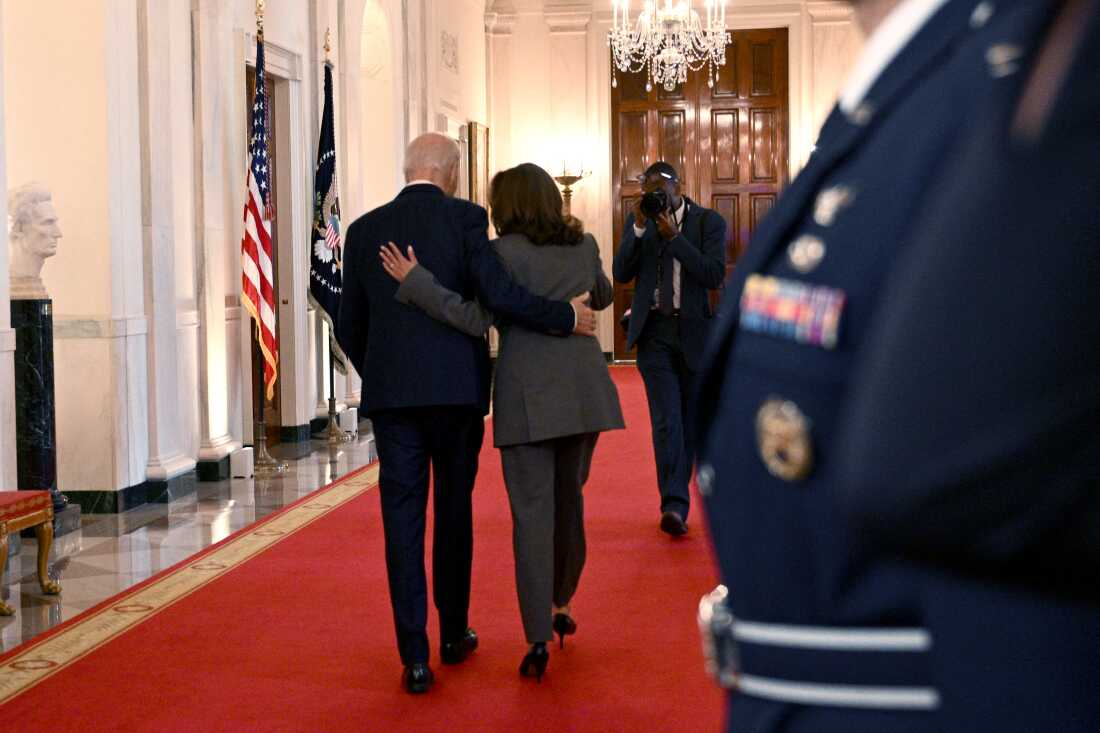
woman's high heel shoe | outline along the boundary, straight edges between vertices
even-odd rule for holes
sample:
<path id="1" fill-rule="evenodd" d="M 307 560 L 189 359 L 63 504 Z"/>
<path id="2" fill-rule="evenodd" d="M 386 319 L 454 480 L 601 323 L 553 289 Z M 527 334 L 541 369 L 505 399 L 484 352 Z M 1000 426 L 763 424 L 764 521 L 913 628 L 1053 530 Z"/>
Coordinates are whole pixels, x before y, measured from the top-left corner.
<path id="1" fill-rule="evenodd" d="M 564 636 L 576 633 L 577 625 L 573 618 L 568 613 L 556 613 L 553 617 L 552 629 L 559 635 L 559 648 L 564 648 Z"/>
<path id="2" fill-rule="evenodd" d="M 530 650 L 523 659 L 519 668 L 520 676 L 527 677 L 535 676 L 539 684 L 548 664 L 549 654 L 545 642 L 533 643 Z"/>

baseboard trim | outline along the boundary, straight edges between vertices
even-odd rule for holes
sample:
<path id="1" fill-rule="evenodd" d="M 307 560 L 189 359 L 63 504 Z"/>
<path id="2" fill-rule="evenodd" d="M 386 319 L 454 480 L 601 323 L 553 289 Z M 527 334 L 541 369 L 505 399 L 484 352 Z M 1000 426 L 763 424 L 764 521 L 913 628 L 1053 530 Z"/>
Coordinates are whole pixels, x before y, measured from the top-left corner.
<path id="1" fill-rule="evenodd" d="M 300 443 L 307 442 L 311 439 L 311 435 L 313 431 L 313 420 L 309 423 L 304 425 L 288 426 L 280 426 L 280 442 L 285 443 Z"/>
<path id="2" fill-rule="evenodd" d="M 211 461 L 205 460 L 198 461 L 196 468 L 196 473 L 198 481 L 203 482 L 212 482 L 226 480 L 230 480 L 230 458 L 228 455 L 220 459 Z"/>

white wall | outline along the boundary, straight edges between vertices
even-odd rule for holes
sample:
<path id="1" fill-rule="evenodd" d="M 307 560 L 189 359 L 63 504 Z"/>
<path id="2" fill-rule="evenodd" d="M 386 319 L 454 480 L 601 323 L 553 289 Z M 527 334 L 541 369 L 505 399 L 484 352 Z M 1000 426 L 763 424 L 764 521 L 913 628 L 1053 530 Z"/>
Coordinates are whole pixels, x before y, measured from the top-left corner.
<path id="1" fill-rule="evenodd" d="M 142 195 L 139 139 L 137 3 L 133 0 L 85 0 L 74 13 L 71 4 L 8 2 L 3 23 L 6 97 L 5 117 L 8 179 L 10 186 L 39 179 L 52 189 L 64 236 L 57 256 L 46 265 L 42 278 L 55 303 L 55 370 L 60 489 L 120 488 L 144 482 L 148 447 L 145 292 L 142 250 Z"/>

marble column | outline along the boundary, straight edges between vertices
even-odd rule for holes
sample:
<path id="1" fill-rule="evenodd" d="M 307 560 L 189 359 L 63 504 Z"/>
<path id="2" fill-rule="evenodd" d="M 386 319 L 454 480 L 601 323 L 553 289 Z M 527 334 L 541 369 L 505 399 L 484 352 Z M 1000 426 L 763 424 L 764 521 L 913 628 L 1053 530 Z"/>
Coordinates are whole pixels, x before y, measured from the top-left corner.
<path id="1" fill-rule="evenodd" d="M 0 491 L 14 490 L 17 485 L 17 472 L 14 383 L 14 353 L 16 344 L 14 331 L 10 328 L 9 299 L 9 260 L 6 235 L 0 245 Z M 7 170 L 5 125 L 0 124 L 0 193 L 7 191 Z M 4 38 L 0 32 L 0 121 L 5 120 L 4 77 L 3 69 L 4 51 Z M 0 221 L 7 221 L 7 195 L 0 195 Z M 0 0 L 0 29 L 4 22 L 4 2 Z"/>
<path id="2" fill-rule="evenodd" d="M 232 160 L 228 152 L 243 146 L 242 124 L 233 111 L 238 105 L 233 98 L 243 96 L 243 84 L 236 84 L 244 72 L 238 73 L 233 40 L 233 4 L 215 0 L 196 0 L 193 13 L 195 66 L 194 71 L 194 98 L 197 170 L 196 229 L 197 298 L 200 323 L 199 353 L 200 439 L 198 474 L 200 480 L 221 480 L 229 477 L 229 455 L 241 445 L 231 434 L 229 425 L 228 340 L 226 321 L 227 297 L 236 295 L 227 289 L 227 251 L 240 251 L 229 224 L 234 198 L 227 186 L 243 186 L 244 156 Z M 231 134 L 241 138 L 241 145 L 233 145 Z"/>
<path id="3" fill-rule="evenodd" d="M 189 69 L 173 66 L 173 46 L 184 41 L 190 49 L 190 36 L 175 31 L 173 22 L 178 6 L 188 0 L 141 0 L 138 7 L 142 188 L 145 193 L 142 210 L 145 291 L 145 308 L 149 320 L 148 357 L 149 454 L 146 468 L 150 501 L 167 501 L 195 492 L 195 459 L 184 452 L 183 420 L 178 397 L 180 352 L 178 344 L 175 237 L 177 229 L 176 195 L 177 179 L 173 160 L 177 128 L 183 126 L 183 134 L 190 134 L 192 127 L 190 116 L 179 115 L 173 106 L 174 90 L 181 77 L 189 84 Z"/>

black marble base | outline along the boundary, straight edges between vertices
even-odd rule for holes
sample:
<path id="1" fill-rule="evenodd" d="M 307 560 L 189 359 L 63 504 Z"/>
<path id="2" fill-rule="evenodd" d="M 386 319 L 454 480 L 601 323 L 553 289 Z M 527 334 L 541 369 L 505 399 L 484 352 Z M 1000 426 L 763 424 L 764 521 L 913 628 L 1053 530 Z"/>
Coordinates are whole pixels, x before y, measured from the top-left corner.
<path id="1" fill-rule="evenodd" d="M 157 503 L 167 503 L 197 493 L 197 471 L 193 470 L 164 481 L 157 481 L 151 480 L 147 482 L 147 501 Z"/>
<path id="2" fill-rule="evenodd" d="M 84 514 L 113 514 L 123 512 L 149 502 L 149 491 L 147 481 L 143 483 L 115 491 L 92 490 L 84 491 L 68 491 L 64 492 L 69 501 L 79 506 Z"/>
<path id="3" fill-rule="evenodd" d="M 280 426 L 280 442 L 285 443 L 299 443 L 308 442 L 311 438 L 313 421 L 309 424 L 296 426 Z"/>
<path id="4" fill-rule="evenodd" d="M 49 490 L 52 494 L 55 513 L 60 513 L 65 505 L 64 498 L 57 489 L 57 458 L 55 408 L 52 299 L 12 300 L 10 304 L 11 325 L 16 335 L 16 347 L 14 365 L 16 416 L 17 486 L 20 490 Z"/>
<path id="5" fill-rule="evenodd" d="M 230 457 L 227 456 L 223 458 L 215 461 L 206 461 L 200 460 L 197 464 L 196 470 L 198 482 L 209 482 L 229 480 L 231 476 L 230 461 Z"/>

